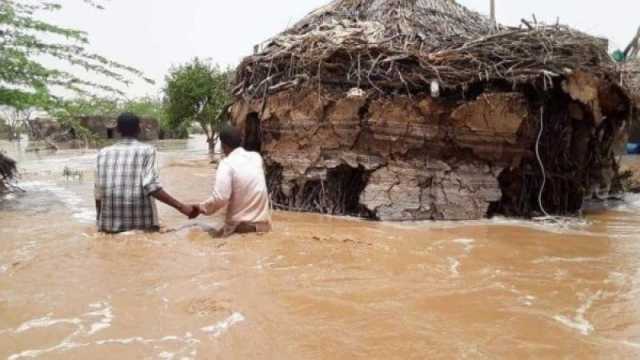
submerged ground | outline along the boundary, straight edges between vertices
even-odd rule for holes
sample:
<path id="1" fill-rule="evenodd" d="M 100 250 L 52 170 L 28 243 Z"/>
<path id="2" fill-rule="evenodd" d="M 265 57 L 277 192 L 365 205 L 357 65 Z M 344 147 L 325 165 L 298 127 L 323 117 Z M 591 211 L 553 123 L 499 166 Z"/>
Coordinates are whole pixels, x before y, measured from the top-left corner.
<path id="1" fill-rule="evenodd" d="M 160 234 L 99 235 L 92 224 L 92 170 L 95 152 L 68 151 L 55 154 L 24 154 L 12 148 L 22 167 L 22 186 L 28 193 L 8 196 L 0 202 L 0 357 L 12 359 L 35 358 L 60 359 L 90 358 L 99 359 L 142 358 L 185 359 L 199 358 L 276 359 L 393 358 L 637 358 L 640 354 L 640 197 L 630 197 L 607 212 L 594 206 L 587 218 L 552 224 L 501 220 L 461 223 L 391 224 L 277 212 L 274 233 L 215 239 L 196 229 Z M 162 142 L 161 173 L 167 189 L 186 201 L 200 201 L 207 195 L 214 175 L 201 138 L 188 142 Z M 168 229 L 186 223 L 179 214 L 161 206 L 161 215 Z M 85 172 L 81 179 L 61 177 L 65 166 Z M 220 219 L 198 219 L 215 223 Z"/>

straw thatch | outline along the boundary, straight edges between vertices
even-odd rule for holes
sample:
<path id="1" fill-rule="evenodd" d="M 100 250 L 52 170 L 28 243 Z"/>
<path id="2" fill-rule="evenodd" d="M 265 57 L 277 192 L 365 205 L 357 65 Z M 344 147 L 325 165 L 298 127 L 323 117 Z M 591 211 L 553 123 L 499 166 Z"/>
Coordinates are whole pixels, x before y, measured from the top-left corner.
<path id="1" fill-rule="evenodd" d="M 560 76 L 578 70 L 603 73 L 612 71 L 613 67 L 602 41 L 561 25 L 545 26 L 525 22 L 522 28 L 495 28 L 489 20 L 472 11 L 447 0 L 338 0 L 312 13 L 290 29 L 270 40 L 260 52 L 245 59 L 238 69 L 235 95 L 261 96 L 306 83 L 329 84 L 411 92 L 419 91 L 436 80 L 442 88 L 454 88 L 480 81 L 506 80 L 515 83 Z"/>
<path id="2" fill-rule="evenodd" d="M 337 0 L 315 11 L 289 29 L 263 44 L 237 68 L 233 92 L 236 98 L 230 112 L 232 121 L 245 129 L 248 148 L 262 151 L 267 165 L 267 177 L 274 202 L 279 208 L 335 214 L 349 214 L 384 220 L 475 219 L 494 214 L 530 216 L 547 211 L 557 214 L 574 214 L 580 212 L 584 198 L 610 189 L 618 171 L 615 149 L 619 148 L 631 113 L 628 94 L 619 84 L 620 74 L 607 53 L 606 42 L 561 25 L 545 25 L 524 21 L 521 29 L 498 26 L 482 16 L 448 0 Z"/>

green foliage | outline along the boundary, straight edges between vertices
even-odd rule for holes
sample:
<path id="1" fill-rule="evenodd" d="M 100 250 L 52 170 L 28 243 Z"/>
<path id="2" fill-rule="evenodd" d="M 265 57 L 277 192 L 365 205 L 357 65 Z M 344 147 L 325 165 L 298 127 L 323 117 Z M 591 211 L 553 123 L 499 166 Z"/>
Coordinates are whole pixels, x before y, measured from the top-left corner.
<path id="1" fill-rule="evenodd" d="M 85 47 L 90 43 L 85 32 L 49 23 L 41 19 L 42 15 L 50 12 L 59 11 L 62 7 L 61 1 L 49 0 L 0 0 L 0 104 L 15 107 L 34 107 L 43 108 L 52 106 L 51 102 L 56 100 L 52 94 L 58 90 L 64 90 L 83 95 L 87 95 L 97 92 L 103 92 L 119 95 L 123 94 L 120 90 L 112 86 L 83 79 L 70 72 L 42 64 L 41 60 L 47 57 L 55 59 L 74 69 L 81 69 L 121 84 L 130 84 L 130 77 L 141 78 L 149 82 L 140 71 L 110 60 L 100 55 L 89 52 Z M 101 8 L 98 2 L 89 0 L 83 1 L 97 8 Z"/>
<path id="2" fill-rule="evenodd" d="M 204 132 L 211 147 L 215 147 L 216 135 L 220 119 L 225 106 L 230 101 L 229 88 L 231 71 L 224 70 L 208 61 L 195 58 L 191 62 L 172 68 L 167 76 L 164 90 L 166 110 L 168 117 L 168 123 L 174 128 L 184 127 L 194 123 L 199 124 Z"/>
<path id="3" fill-rule="evenodd" d="M 153 118 L 157 120 L 164 135 L 168 138 L 184 138 L 188 137 L 188 129 L 185 127 L 176 127 L 169 123 L 167 115 L 165 111 L 163 102 L 159 99 L 150 97 L 146 97 L 132 100 L 124 100 L 95 97 L 86 97 L 58 102 L 57 106 L 49 109 L 49 113 L 64 126 L 73 128 L 77 136 L 89 143 L 99 143 L 100 139 L 98 139 L 87 129 L 80 124 L 80 118 L 85 117 L 104 117 L 115 118 L 124 111 L 132 112 L 143 118 Z"/>
<path id="4" fill-rule="evenodd" d="M 161 122 L 166 116 L 163 105 L 162 100 L 150 97 L 144 97 L 138 99 L 130 100 L 123 103 L 120 107 L 120 112 L 125 111 L 132 112 L 142 117 L 147 117 L 154 118 Z"/>
<path id="5" fill-rule="evenodd" d="M 162 132 L 166 138 L 179 138 L 183 139 L 188 137 L 189 133 L 188 124 L 175 124 L 170 121 L 164 104 L 160 99 L 149 97 L 144 97 L 142 98 L 124 102 L 120 108 L 120 112 L 125 111 L 133 112 L 139 116 L 153 118 L 158 120 Z"/>
<path id="6" fill-rule="evenodd" d="M 117 102 L 113 100 L 98 98 L 79 98 L 70 100 L 62 101 L 57 102 L 55 106 L 48 109 L 48 113 L 64 127 L 73 129 L 76 137 L 84 141 L 86 145 L 91 144 L 99 145 L 100 141 L 90 130 L 81 125 L 80 118 L 84 116 L 108 116 L 116 111 Z"/>

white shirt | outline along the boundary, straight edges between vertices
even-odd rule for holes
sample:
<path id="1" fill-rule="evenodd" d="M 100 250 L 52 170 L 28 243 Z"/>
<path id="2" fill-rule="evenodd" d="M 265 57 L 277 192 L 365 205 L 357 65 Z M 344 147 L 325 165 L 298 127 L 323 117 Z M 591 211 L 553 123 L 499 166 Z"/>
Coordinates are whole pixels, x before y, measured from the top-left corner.
<path id="1" fill-rule="evenodd" d="M 212 197 L 200 205 L 202 211 L 208 215 L 212 215 L 227 205 L 226 224 L 233 226 L 243 223 L 271 223 L 269 196 L 266 184 L 263 161 L 262 157 L 257 152 L 249 152 L 240 147 L 236 149 L 220 162 L 216 175 Z"/>

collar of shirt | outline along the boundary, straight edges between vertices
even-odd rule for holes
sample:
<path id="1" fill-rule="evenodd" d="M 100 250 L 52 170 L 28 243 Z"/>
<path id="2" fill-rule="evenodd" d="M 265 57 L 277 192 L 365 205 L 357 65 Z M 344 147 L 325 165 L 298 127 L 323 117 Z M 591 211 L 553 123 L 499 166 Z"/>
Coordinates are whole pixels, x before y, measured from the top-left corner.
<path id="1" fill-rule="evenodd" d="M 246 152 L 244 148 L 240 147 L 239 147 L 235 149 L 227 156 L 228 159 L 236 157 L 241 156 Z"/>
<path id="2" fill-rule="evenodd" d="M 134 138 L 123 138 L 117 142 L 117 144 L 124 145 L 130 145 L 139 143 L 139 140 L 138 140 Z"/>

